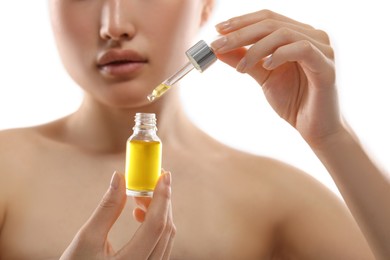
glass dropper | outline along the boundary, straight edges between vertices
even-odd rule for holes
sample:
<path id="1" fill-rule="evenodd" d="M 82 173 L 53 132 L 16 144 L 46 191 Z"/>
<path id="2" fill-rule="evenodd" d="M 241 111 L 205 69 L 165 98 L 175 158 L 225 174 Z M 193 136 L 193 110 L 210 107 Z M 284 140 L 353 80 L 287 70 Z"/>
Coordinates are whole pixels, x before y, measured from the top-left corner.
<path id="1" fill-rule="evenodd" d="M 154 89 L 152 93 L 147 96 L 147 97 L 150 102 L 161 96 L 167 91 L 171 88 L 171 86 L 178 82 L 181 79 L 191 71 L 192 71 L 194 67 L 191 62 L 189 62 L 179 70 L 173 75 L 167 79 Z"/>
<path id="2" fill-rule="evenodd" d="M 195 68 L 199 71 L 202 72 L 208 68 L 212 64 L 217 60 L 216 56 L 210 47 L 206 43 L 205 41 L 201 40 L 185 52 L 189 60 L 185 65 L 170 77 L 157 86 L 150 95 L 147 96 L 148 100 L 151 102 L 160 97 L 172 87 L 176 83 L 180 80 L 191 71 Z"/>

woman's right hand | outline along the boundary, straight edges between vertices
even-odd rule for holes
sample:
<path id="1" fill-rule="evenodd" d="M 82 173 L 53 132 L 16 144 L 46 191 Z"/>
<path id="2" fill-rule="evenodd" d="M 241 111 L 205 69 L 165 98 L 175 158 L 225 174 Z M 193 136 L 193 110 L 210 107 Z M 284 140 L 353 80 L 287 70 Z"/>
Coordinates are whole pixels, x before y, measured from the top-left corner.
<path id="1" fill-rule="evenodd" d="M 108 234 L 111 228 L 121 213 L 126 203 L 125 185 L 124 176 L 118 173 L 114 173 L 110 186 L 99 205 L 90 218 L 78 232 L 69 246 L 60 258 L 61 260 L 108 259 L 169 259 L 176 230 L 172 219 L 171 196 L 171 176 L 169 172 L 164 172 L 160 177 L 155 189 L 153 198 L 137 198 L 135 199 L 139 207 L 134 210 L 134 218 L 138 221 L 142 223 L 139 228 L 128 243 L 122 248 L 116 252 L 114 252 L 108 240 Z"/>

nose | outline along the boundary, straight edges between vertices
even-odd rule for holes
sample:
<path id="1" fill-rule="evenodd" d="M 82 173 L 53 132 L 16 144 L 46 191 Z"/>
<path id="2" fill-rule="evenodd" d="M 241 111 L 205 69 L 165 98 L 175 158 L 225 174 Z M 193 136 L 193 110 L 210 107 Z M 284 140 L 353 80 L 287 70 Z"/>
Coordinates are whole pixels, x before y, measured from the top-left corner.
<path id="1" fill-rule="evenodd" d="M 100 33 L 100 37 L 105 40 L 113 40 L 117 41 L 124 40 L 129 40 L 133 38 L 135 34 L 134 24 L 131 22 L 130 7 L 125 4 L 130 2 L 126 0 L 106 0 L 103 6 L 102 13 L 102 17 Z"/>

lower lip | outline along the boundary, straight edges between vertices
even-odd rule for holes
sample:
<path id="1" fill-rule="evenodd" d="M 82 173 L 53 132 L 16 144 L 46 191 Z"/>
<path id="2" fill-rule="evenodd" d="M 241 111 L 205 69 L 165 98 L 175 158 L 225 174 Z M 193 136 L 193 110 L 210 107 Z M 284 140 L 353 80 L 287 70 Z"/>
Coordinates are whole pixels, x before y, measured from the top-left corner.
<path id="1" fill-rule="evenodd" d="M 145 64 L 146 63 L 140 62 L 128 62 L 130 63 L 114 64 L 107 65 L 100 67 L 100 69 L 104 74 L 115 77 L 122 77 L 127 76 L 127 77 L 131 76 L 140 70 Z"/>

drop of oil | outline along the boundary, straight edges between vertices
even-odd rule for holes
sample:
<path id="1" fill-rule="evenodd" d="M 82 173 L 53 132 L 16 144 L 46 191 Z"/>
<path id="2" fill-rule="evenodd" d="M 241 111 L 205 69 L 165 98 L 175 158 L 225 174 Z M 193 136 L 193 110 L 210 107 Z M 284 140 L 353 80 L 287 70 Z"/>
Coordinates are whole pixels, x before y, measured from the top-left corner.
<path id="1" fill-rule="evenodd" d="M 156 98 L 156 96 L 152 94 L 151 94 L 147 96 L 147 99 L 151 102 L 155 100 Z"/>

